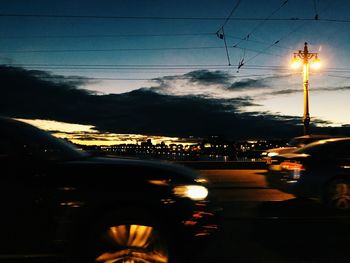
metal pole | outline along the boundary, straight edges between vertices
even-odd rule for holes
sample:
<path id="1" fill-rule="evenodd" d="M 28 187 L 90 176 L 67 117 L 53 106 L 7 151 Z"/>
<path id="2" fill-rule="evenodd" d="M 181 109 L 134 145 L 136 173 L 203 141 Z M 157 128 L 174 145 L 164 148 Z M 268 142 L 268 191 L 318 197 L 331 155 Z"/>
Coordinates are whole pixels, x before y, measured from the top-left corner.
<path id="1" fill-rule="evenodd" d="M 304 131 L 304 135 L 309 135 L 310 133 L 309 125 L 310 121 L 309 106 L 309 96 L 308 92 L 309 84 L 309 54 L 307 44 L 305 41 L 304 46 L 304 50 L 301 56 L 302 56 L 303 62 L 303 81 L 304 101 L 304 113 L 303 117 Z"/>
<path id="2" fill-rule="evenodd" d="M 309 65 L 307 62 L 303 67 L 303 80 L 304 98 L 304 113 L 303 117 L 304 129 L 304 135 L 308 135 L 310 134 L 309 125 L 310 121 L 309 106 L 309 96 L 308 92 L 309 82 Z"/>

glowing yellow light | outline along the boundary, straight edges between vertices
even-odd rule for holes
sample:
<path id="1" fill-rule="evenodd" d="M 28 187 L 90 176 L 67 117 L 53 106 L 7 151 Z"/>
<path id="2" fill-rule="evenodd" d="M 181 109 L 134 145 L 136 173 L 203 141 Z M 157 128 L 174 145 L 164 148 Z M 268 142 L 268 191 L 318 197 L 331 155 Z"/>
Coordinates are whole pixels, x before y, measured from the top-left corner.
<path id="1" fill-rule="evenodd" d="M 297 69 L 301 67 L 301 62 L 298 58 L 294 57 L 292 61 L 291 66 L 293 69 Z"/>
<path id="2" fill-rule="evenodd" d="M 204 200 L 208 195 L 208 190 L 206 187 L 199 185 L 185 185 L 183 186 L 178 186 L 174 188 L 174 192 L 176 196 L 177 195 L 181 197 L 185 197 L 190 198 L 194 200 Z"/>
<path id="3" fill-rule="evenodd" d="M 319 69 L 321 66 L 321 62 L 319 58 L 315 58 L 315 60 L 311 63 L 311 67 L 314 69 Z"/>

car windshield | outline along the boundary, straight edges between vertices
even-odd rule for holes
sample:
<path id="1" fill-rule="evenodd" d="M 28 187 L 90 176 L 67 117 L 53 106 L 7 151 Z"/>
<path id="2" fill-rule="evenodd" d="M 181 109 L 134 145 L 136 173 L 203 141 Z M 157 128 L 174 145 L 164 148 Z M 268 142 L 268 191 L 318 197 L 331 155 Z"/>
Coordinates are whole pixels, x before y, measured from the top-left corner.
<path id="1" fill-rule="evenodd" d="M 51 135 L 50 133 L 43 131 L 28 124 L 17 122 L 12 122 L 9 126 L 5 128 L 5 133 L 12 141 L 16 142 L 16 145 L 18 153 L 23 154 L 30 157 L 34 159 L 47 160 L 74 160 L 84 158 L 89 155 L 85 152 L 80 150 L 70 143 L 62 139 L 57 138 Z"/>

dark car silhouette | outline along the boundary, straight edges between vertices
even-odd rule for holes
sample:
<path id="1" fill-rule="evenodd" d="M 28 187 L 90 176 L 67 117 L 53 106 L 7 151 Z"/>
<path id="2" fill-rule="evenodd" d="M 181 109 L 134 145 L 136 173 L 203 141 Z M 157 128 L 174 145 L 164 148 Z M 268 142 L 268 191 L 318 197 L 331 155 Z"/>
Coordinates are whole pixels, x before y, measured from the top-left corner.
<path id="1" fill-rule="evenodd" d="M 269 185 L 275 187 L 299 197 L 310 198 L 315 198 L 323 202 L 327 205 L 334 208 L 345 210 L 350 210 L 350 138 L 333 138 L 335 139 L 322 140 L 312 143 L 291 153 L 281 155 L 273 157 L 272 163 L 269 167 L 269 171 L 267 178 Z"/>
<path id="2" fill-rule="evenodd" d="M 196 173 L 184 167 L 137 160 L 92 157 L 63 141 L 30 125 L 8 118 L 0 118 L 0 173 L 1 179 L 0 254 L 1 260 L 38 258 L 46 260 L 57 257 L 77 262 L 172 262 L 178 257 L 186 255 L 184 247 L 194 248 L 196 243 L 217 230 L 216 223 L 218 208 L 211 203 L 204 179 L 198 177 Z"/>

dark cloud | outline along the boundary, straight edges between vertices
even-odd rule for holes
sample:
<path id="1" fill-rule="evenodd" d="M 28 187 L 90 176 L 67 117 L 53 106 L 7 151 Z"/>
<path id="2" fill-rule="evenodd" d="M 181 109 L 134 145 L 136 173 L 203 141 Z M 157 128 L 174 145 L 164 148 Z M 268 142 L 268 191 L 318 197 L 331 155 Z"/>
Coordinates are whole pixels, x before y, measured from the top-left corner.
<path id="1" fill-rule="evenodd" d="M 195 83 L 205 85 L 211 85 L 216 84 L 229 85 L 233 76 L 227 73 L 228 72 L 218 71 L 198 70 L 197 71 L 193 71 L 188 73 L 184 75 L 184 77 L 189 79 L 189 81 Z"/>
<path id="2" fill-rule="evenodd" d="M 301 120 L 297 118 L 283 117 L 277 117 L 270 114 L 252 113 L 240 113 L 240 107 L 253 104 L 250 98 L 224 99 L 214 99 L 191 96 L 175 96 L 160 94 L 145 88 L 122 94 L 97 95 L 78 88 L 70 82 L 56 76 L 54 81 L 49 80 L 51 75 L 44 72 L 34 72 L 16 68 L 0 67 L 1 94 L 0 99 L 0 115 L 16 117 L 48 119 L 76 123 L 93 125 L 102 132 L 146 134 L 150 135 L 197 136 L 205 136 L 215 134 L 230 136 L 234 138 L 269 137 L 287 137 L 302 134 Z"/>
<path id="3" fill-rule="evenodd" d="M 203 95 L 211 92 L 207 89 L 203 89 L 203 86 L 207 86 L 208 88 L 212 88 L 209 86 L 221 86 L 225 88 L 230 85 L 234 76 L 223 71 L 196 70 L 182 75 L 165 76 L 158 78 L 154 78 L 153 81 L 157 84 L 149 89 L 162 93 L 167 94 L 171 94 L 175 95 L 179 93 L 183 94 L 183 90 L 181 91 L 176 88 L 180 85 L 187 86 L 191 91 L 187 93 L 201 94 Z M 181 81 L 181 84 L 177 81 Z M 218 87 L 214 87 L 215 89 Z"/>
<path id="4" fill-rule="evenodd" d="M 258 89 L 268 87 L 270 86 L 271 81 L 276 81 L 281 79 L 290 77 L 292 75 L 290 74 L 284 74 L 282 75 L 274 75 L 261 77 L 255 78 L 248 78 L 233 82 L 230 86 L 227 87 L 227 89 L 232 90 L 236 90 L 253 89 Z"/>
<path id="5" fill-rule="evenodd" d="M 65 82 L 63 78 L 59 81 L 52 81 L 52 78 L 57 78 L 41 71 L 28 71 L 20 68 L 6 67 L 2 66 L 0 69 L 1 90 L 0 101 L 0 113 L 7 115 L 22 115 L 30 118 L 40 116 L 49 119 L 55 117 L 63 120 L 70 114 L 71 110 L 74 110 L 81 105 L 85 103 L 81 100 L 86 100 L 91 97 L 89 92 L 83 89 L 79 89 L 69 81 Z M 53 77 L 47 79 L 45 77 Z"/>
<path id="6" fill-rule="evenodd" d="M 285 78 L 288 78 L 294 74 L 281 74 L 261 76 L 262 75 L 251 75 L 251 77 L 240 77 L 238 81 L 236 76 L 225 71 L 196 70 L 182 75 L 165 76 L 153 79 L 153 81 L 157 84 L 149 89 L 160 93 L 176 95 L 183 94 L 187 90 L 189 94 L 200 94 L 204 96 L 212 97 L 213 91 L 224 90 L 235 91 L 241 91 L 265 89 L 271 90 L 271 84 L 275 83 Z M 188 87 L 179 90 L 179 85 L 182 87 Z M 279 96 L 279 93 L 275 94 Z"/>
<path id="7" fill-rule="evenodd" d="M 278 95 L 287 95 L 289 94 L 300 93 L 304 91 L 301 89 L 284 89 L 286 90 L 281 90 L 269 92 L 263 95 L 271 95 L 273 96 Z"/>
<path id="8" fill-rule="evenodd" d="M 60 75 L 55 75 L 45 71 L 36 70 L 27 71 L 33 76 L 41 80 L 48 81 L 54 83 L 59 86 L 62 85 L 73 87 L 75 88 L 86 84 L 91 81 L 87 78 L 79 76 L 71 76 L 67 77 Z"/>
<path id="9" fill-rule="evenodd" d="M 233 90 L 243 89 L 248 88 L 257 88 L 257 87 L 261 88 L 264 84 L 264 80 L 262 79 L 242 79 L 244 80 L 237 81 L 232 84 L 228 87 L 228 89 Z"/>

